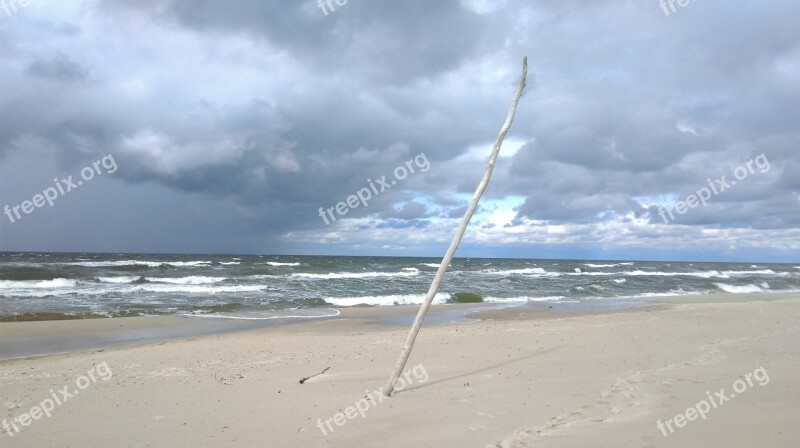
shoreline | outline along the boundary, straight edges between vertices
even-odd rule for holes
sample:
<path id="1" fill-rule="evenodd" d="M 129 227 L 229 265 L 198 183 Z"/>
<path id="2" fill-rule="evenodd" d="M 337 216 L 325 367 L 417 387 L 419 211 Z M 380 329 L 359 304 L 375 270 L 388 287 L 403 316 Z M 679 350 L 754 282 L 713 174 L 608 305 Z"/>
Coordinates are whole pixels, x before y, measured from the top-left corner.
<path id="1" fill-rule="evenodd" d="M 79 319 L 42 321 L 0 322 L 0 363 L 9 360 L 149 344 L 157 344 L 189 338 L 198 338 L 228 333 L 256 331 L 271 327 L 293 325 L 329 320 L 346 319 L 366 325 L 410 326 L 419 306 L 399 306 L 395 307 L 366 307 L 338 308 L 338 315 L 324 317 L 260 319 L 252 320 L 232 318 L 213 318 L 198 316 L 144 316 L 97 319 Z M 496 304 L 465 304 L 433 305 L 426 319 L 426 324 L 433 325 L 444 323 L 472 321 L 465 315 L 483 308 L 498 308 Z"/>
<path id="2" fill-rule="evenodd" d="M 0 361 L 0 388 L 8 422 L 23 415 L 59 388 L 72 385 L 95 365 L 114 373 L 105 381 L 96 381 L 74 398 L 12 435 L 0 433 L 4 446 L 43 447 L 56 436 L 64 446 L 174 446 L 178 447 L 325 446 L 340 447 L 471 446 L 516 447 L 539 446 L 602 446 L 706 447 L 710 439 L 720 445 L 741 446 L 767 441 L 769 446 L 790 446 L 800 435 L 795 423 L 800 416 L 800 294 L 709 297 L 687 303 L 681 298 L 653 300 L 653 306 L 612 311 L 566 312 L 531 307 L 521 317 L 519 308 L 479 311 L 484 320 L 424 326 L 406 369 L 409 386 L 386 400 L 375 398 L 397 357 L 408 328 L 381 322 L 382 316 L 413 314 L 416 309 L 353 308 L 352 315 L 193 338 L 11 360 Z M 676 426 L 676 417 L 706 397 L 706 391 L 718 391 L 762 367 L 770 382 L 754 386 L 701 419 Z M 376 399 L 363 414 L 343 415 L 366 395 Z M 662 435 L 656 423 L 669 421 L 673 432 Z"/>
<path id="3" fill-rule="evenodd" d="M 350 307 L 330 308 L 338 312 L 336 316 L 242 320 L 234 318 L 213 318 L 201 316 L 165 316 L 161 315 L 91 319 L 78 319 L 8 322 L 0 322 L 0 362 L 15 359 L 64 354 L 110 348 L 151 344 L 230 333 L 256 331 L 275 326 L 294 325 L 321 321 L 347 319 L 359 325 L 409 328 L 418 310 L 419 305 L 403 305 L 391 307 Z M 760 293 L 738 294 L 720 294 L 643 297 L 640 304 L 619 306 L 612 298 L 607 303 L 584 309 L 576 306 L 559 306 L 548 302 L 516 303 L 434 304 L 426 317 L 425 326 L 496 319 L 504 320 L 566 317 L 580 315 L 624 312 L 680 304 L 703 303 L 737 303 L 755 301 L 780 300 L 797 295 L 792 293 Z"/>

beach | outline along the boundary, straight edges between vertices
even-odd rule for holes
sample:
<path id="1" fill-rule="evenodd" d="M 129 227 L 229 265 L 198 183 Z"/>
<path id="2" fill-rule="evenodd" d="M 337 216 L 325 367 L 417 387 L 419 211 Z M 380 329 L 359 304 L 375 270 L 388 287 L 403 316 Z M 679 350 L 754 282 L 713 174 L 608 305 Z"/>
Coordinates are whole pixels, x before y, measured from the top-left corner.
<path id="1" fill-rule="evenodd" d="M 394 364 L 408 327 L 386 316 L 412 316 L 417 307 L 343 309 L 337 317 L 216 334 L 0 361 L 4 425 L 17 421 L 0 435 L 4 447 L 78 446 L 269 447 L 546 446 L 570 447 L 589 446 L 692 447 L 719 446 L 793 446 L 800 434 L 794 424 L 800 415 L 800 294 L 717 295 L 651 299 L 648 306 L 583 312 L 529 306 L 487 310 L 469 309 L 470 320 L 447 323 L 445 319 L 424 326 L 408 364 L 402 389 L 387 399 L 377 396 Z M 124 327 L 153 326 L 145 317 L 0 324 L 0 340 L 53 333 L 107 331 L 110 322 L 122 321 Z"/>
<path id="2" fill-rule="evenodd" d="M 323 0 L 296 2 L 179 0 L 65 1 L 0 0 L 0 385 L 0 448 L 341 448 L 800 447 L 800 284 L 800 124 L 791 111 L 800 109 L 800 2 L 767 0 L 747 9 L 719 0 L 637 2 L 486 0 L 387 2 Z"/>

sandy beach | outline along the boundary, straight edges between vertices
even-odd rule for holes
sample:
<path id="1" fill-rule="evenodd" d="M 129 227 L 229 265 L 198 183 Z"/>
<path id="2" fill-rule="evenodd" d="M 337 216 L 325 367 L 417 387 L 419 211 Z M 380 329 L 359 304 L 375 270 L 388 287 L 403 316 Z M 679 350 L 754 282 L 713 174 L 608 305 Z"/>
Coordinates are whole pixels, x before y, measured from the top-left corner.
<path id="1" fill-rule="evenodd" d="M 606 446 L 669 447 L 743 446 L 789 447 L 800 438 L 796 425 L 800 411 L 800 294 L 721 295 L 654 300 L 649 307 L 587 313 L 555 311 L 542 307 L 523 307 L 477 312 L 474 321 L 425 325 L 409 362 L 403 390 L 385 399 L 379 393 L 398 355 L 408 327 L 384 317 L 414 314 L 416 307 L 344 309 L 337 318 L 151 343 L 2 361 L 0 365 L 4 425 L 2 447 L 124 446 L 129 447 L 396 447 L 427 446 L 458 447 Z M 160 327 L 144 318 L 0 324 L 0 344 L 14 338 L 108 330 L 109 325 Z M 328 369 L 301 384 L 299 380 Z"/>

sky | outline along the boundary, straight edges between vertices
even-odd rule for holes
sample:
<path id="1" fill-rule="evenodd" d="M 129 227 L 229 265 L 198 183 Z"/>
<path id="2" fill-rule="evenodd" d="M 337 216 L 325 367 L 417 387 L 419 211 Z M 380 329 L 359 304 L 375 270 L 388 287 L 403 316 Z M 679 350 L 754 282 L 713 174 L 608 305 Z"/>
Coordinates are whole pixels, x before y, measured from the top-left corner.
<path id="1" fill-rule="evenodd" d="M 30 251 L 442 256 L 480 179 L 520 77 L 522 57 L 529 58 L 528 83 L 485 194 L 457 255 L 475 257 L 800 262 L 800 3 L 795 0 L 663 2 L 656 0 L 468 0 L 348 1 L 209 0 L 0 0 L 0 208 L 0 251 Z"/>

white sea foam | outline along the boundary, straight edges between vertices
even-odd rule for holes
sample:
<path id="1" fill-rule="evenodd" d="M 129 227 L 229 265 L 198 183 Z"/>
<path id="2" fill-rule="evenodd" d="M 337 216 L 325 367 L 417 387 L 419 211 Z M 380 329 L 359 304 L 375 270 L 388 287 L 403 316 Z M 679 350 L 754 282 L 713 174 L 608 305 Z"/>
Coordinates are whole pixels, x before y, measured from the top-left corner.
<path id="1" fill-rule="evenodd" d="M 760 275 L 779 275 L 785 273 L 776 273 L 775 271 L 768 269 L 761 269 L 763 270 L 749 271 L 722 271 L 723 274 L 730 275 L 753 275 L 751 274 Z"/>
<path id="2" fill-rule="evenodd" d="M 97 280 L 103 283 L 122 284 L 132 283 L 136 281 L 141 277 L 137 276 L 117 276 L 115 277 L 97 277 Z"/>
<path id="3" fill-rule="evenodd" d="M 108 267 L 131 266 L 137 266 L 158 267 L 162 265 L 167 265 L 177 267 L 205 267 L 211 264 L 211 261 L 200 261 L 178 262 L 160 262 L 152 261 L 130 260 L 121 260 L 123 261 L 75 262 L 63 263 L 61 264 L 88 267 Z"/>
<path id="4" fill-rule="evenodd" d="M 688 276 L 704 278 L 711 278 L 715 277 L 724 278 L 729 278 L 729 275 L 716 271 L 687 272 L 663 272 L 659 271 L 651 272 L 638 270 L 621 273 L 624 275 L 631 276 L 667 276 L 671 277 L 676 276 Z"/>
<path id="5" fill-rule="evenodd" d="M 729 278 L 732 276 L 755 275 L 772 275 L 785 276 L 789 273 L 780 273 L 769 269 L 742 271 L 713 271 L 677 272 L 647 271 L 638 270 L 619 272 L 585 272 L 578 268 L 574 268 L 575 272 L 549 272 L 541 268 L 526 268 L 524 269 L 501 270 L 491 269 L 483 269 L 483 273 L 494 275 L 520 275 L 543 276 L 560 276 L 564 275 L 569 276 L 650 276 L 681 277 L 679 276 L 706 278 Z"/>
<path id="6" fill-rule="evenodd" d="M 484 300 L 485 302 L 494 303 L 516 303 L 539 302 L 548 302 L 550 301 L 557 302 L 563 301 L 567 298 L 563 296 L 546 296 L 542 297 L 528 296 L 519 296 L 515 297 L 485 297 Z"/>
<path id="7" fill-rule="evenodd" d="M 764 292 L 763 288 L 756 285 L 751 284 L 745 285 L 730 285 L 723 283 L 714 283 L 715 286 L 724 291 L 730 293 L 751 293 Z"/>
<path id="8" fill-rule="evenodd" d="M 347 307 L 364 304 L 368 305 L 385 306 L 402 305 L 417 304 L 421 304 L 425 298 L 425 294 L 412 294 L 408 295 L 392 295 L 370 296 L 346 297 L 337 298 L 329 297 L 324 299 L 326 302 L 336 306 Z M 450 296 L 444 293 L 437 293 L 433 301 L 434 304 L 442 304 L 446 303 Z"/>
<path id="9" fill-rule="evenodd" d="M 674 296 L 695 295 L 702 295 L 706 293 L 699 291 L 684 291 L 682 288 L 677 290 L 671 290 L 667 292 L 653 293 L 655 292 L 646 292 L 633 295 L 612 297 L 614 298 L 604 297 L 600 299 L 609 299 L 613 300 L 620 299 L 633 299 L 647 297 L 670 297 Z"/>
<path id="10" fill-rule="evenodd" d="M 557 276 L 562 275 L 559 273 L 549 272 L 542 268 L 535 268 L 514 269 L 508 270 L 485 269 L 481 272 L 488 274 L 493 275 L 527 275 L 550 276 Z"/>
<path id="11" fill-rule="evenodd" d="M 231 293 L 242 292 L 255 292 L 263 290 L 266 287 L 262 285 L 240 285 L 220 286 L 198 285 L 182 285 L 160 284 L 146 284 L 142 285 L 138 285 L 130 289 L 130 292 L 147 292 L 170 293 L 205 294 Z"/>
<path id="12" fill-rule="evenodd" d="M 688 276 L 704 278 L 730 278 L 731 276 L 748 275 L 787 275 L 784 273 L 777 273 L 774 271 L 767 269 L 766 270 L 746 271 L 712 271 L 682 272 L 663 272 L 659 271 L 651 272 L 638 270 L 621 273 L 624 275 L 633 276 Z"/>
<path id="13" fill-rule="evenodd" d="M 148 277 L 147 280 L 153 283 L 163 283 L 183 285 L 197 285 L 218 283 L 226 280 L 226 277 L 218 277 L 196 276 L 187 276 L 189 277 L 165 278 Z"/>
<path id="14" fill-rule="evenodd" d="M 25 290 L 18 290 L 10 289 L 8 290 L 3 290 L 1 295 L 7 298 L 41 298 L 57 296 L 62 296 L 73 293 L 71 290 L 63 289 L 47 289 Z"/>
<path id="15" fill-rule="evenodd" d="M 62 278 L 57 278 L 57 279 L 46 281 L 41 281 L 37 283 L 34 287 L 39 288 L 68 288 L 76 286 L 78 282 L 74 280 Z"/>
<path id="16" fill-rule="evenodd" d="M 421 263 L 418 265 L 420 265 L 432 268 L 436 268 L 438 269 L 440 267 L 441 263 Z M 489 266 L 492 264 L 490 263 L 486 263 L 488 264 L 484 264 L 484 266 Z M 452 264 L 448 264 L 448 268 L 453 266 L 452 265 Z"/>
<path id="17" fill-rule="evenodd" d="M 308 314 L 297 314 L 302 310 L 292 310 L 292 314 L 280 314 L 276 312 L 256 312 L 254 311 L 242 313 L 210 314 L 195 313 L 189 314 L 179 314 L 184 316 L 210 318 L 240 320 L 264 320 L 287 319 L 310 319 L 332 317 L 337 316 L 342 313 L 338 310 L 330 308 L 326 308 L 321 310 L 312 312 Z M 327 311 L 323 314 L 318 314 L 323 311 Z"/>
<path id="18" fill-rule="evenodd" d="M 298 262 L 267 262 L 268 265 L 276 267 L 281 267 L 285 266 L 288 267 L 299 266 L 302 264 Z"/>
<path id="19" fill-rule="evenodd" d="M 146 280 L 151 283 L 162 283 L 182 285 L 197 285 L 218 283 L 227 279 L 226 277 L 191 276 L 190 276 L 185 277 L 147 277 Z M 134 283 L 142 277 L 136 276 L 117 276 L 115 277 L 100 277 L 96 278 L 102 283 L 123 284 Z"/>
<path id="20" fill-rule="evenodd" d="M 238 265 L 242 263 L 238 261 L 233 261 L 231 262 L 221 262 L 218 264 L 225 265 Z"/>
<path id="21" fill-rule="evenodd" d="M 40 289 L 63 288 L 71 288 L 77 286 L 77 280 L 73 280 L 61 278 L 50 280 L 22 281 L 14 281 L 0 280 L 0 289 Z"/>
<path id="22" fill-rule="evenodd" d="M 72 265 L 86 267 L 107 267 L 130 266 L 138 266 L 157 267 L 161 265 L 161 262 L 140 261 L 132 260 L 127 260 L 123 261 L 107 261 L 93 262 L 91 261 L 83 262 L 62 263 L 68 265 Z"/>
<path id="23" fill-rule="evenodd" d="M 389 277 L 409 277 L 418 275 L 421 272 L 415 268 L 406 268 L 400 272 L 347 272 L 323 274 L 301 273 L 294 273 L 289 276 L 293 278 L 318 279 L 357 279 L 366 278 Z"/>
<path id="24" fill-rule="evenodd" d="M 593 268 L 601 268 L 616 267 L 621 265 L 619 264 L 600 264 L 584 263 L 584 265 Z"/>
<path id="25" fill-rule="evenodd" d="M 210 261 L 191 261 L 189 262 L 167 262 L 162 264 L 178 267 L 204 267 L 213 263 Z"/>

